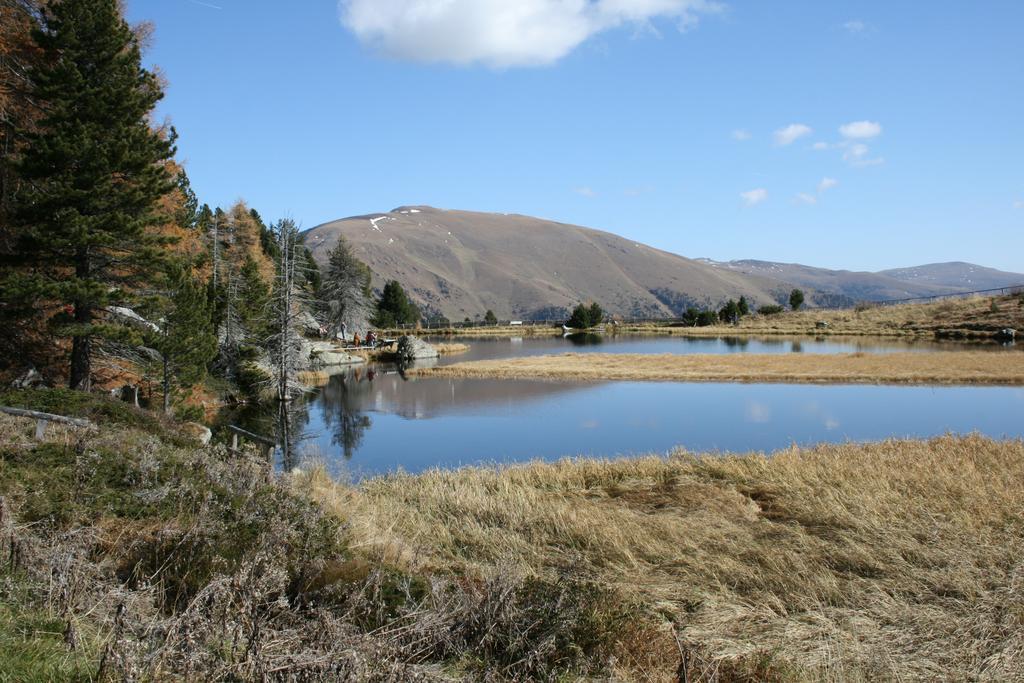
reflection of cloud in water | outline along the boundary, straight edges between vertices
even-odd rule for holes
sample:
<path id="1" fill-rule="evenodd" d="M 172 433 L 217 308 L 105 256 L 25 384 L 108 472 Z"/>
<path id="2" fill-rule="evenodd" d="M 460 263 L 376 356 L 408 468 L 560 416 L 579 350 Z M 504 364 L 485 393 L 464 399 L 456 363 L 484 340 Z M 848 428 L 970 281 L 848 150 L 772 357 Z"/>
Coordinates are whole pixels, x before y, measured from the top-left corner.
<path id="1" fill-rule="evenodd" d="M 768 423 L 771 419 L 771 410 L 770 406 L 764 403 L 749 400 L 746 406 L 745 417 L 747 422 L 762 424 Z"/>
<path id="2" fill-rule="evenodd" d="M 807 417 L 816 421 L 820 420 L 826 430 L 831 431 L 838 429 L 841 425 L 840 420 L 817 401 L 812 401 L 804 404 L 801 412 Z"/>
<path id="3" fill-rule="evenodd" d="M 585 420 L 581 425 L 581 429 L 590 430 L 596 429 L 600 426 L 600 422 L 595 419 Z"/>

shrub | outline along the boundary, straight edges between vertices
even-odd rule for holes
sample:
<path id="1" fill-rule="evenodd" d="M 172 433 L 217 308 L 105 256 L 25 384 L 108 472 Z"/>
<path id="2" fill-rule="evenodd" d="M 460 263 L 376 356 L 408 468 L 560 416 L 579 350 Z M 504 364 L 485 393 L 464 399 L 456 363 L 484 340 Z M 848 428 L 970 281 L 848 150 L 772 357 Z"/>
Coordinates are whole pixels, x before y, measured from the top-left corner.
<path id="1" fill-rule="evenodd" d="M 604 312 L 598 303 L 592 303 L 589 307 L 581 303 L 574 308 L 570 317 L 566 324 L 568 327 L 576 329 L 586 329 L 601 324 L 604 318 Z"/>
<path id="2" fill-rule="evenodd" d="M 782 313 L 785 309 L 780 305 L 764 305 L 759 308 L 758 311 L 759 314 L 767 316 L 776 315 Z"/>
<path id="3" fill-rule="evenodd" d="M 712 311 L 701 311 L 698 315 L 696 321 L 697 326 L 701 327 L 714 325 L 718 320 L 718 316 L 716 312 Z"/>

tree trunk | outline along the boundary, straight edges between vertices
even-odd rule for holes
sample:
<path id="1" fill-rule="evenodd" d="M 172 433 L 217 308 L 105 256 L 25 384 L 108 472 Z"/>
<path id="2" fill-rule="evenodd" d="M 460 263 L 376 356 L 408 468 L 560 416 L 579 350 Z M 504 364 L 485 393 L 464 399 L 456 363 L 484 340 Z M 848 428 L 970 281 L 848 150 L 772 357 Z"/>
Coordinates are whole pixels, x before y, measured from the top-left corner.
<path id="1" fill-rule="evenodd" d="M 163 410 L 166 415 L 170 415 L 171 411 L 170 393 L 170 369 L 166 355 L 163 355 Z"/>
<path id="2" fill-rule="evenodd" d="M 71 364 L 69 375 L 69 385 L 71 389 L 86 391 L 91 391 L 91 337 L 88 333 L 73 336 Z M 93 314 L 93 307 L 90 302 L 82 301 L 74 301 L 74 319 L 77 326 L 87 327 L 92 324 Z M 76 277 L 80 280 L 87 280 L 91 275 L 90 255 L 87 247 L 78 249 L 76 256 Z"/>

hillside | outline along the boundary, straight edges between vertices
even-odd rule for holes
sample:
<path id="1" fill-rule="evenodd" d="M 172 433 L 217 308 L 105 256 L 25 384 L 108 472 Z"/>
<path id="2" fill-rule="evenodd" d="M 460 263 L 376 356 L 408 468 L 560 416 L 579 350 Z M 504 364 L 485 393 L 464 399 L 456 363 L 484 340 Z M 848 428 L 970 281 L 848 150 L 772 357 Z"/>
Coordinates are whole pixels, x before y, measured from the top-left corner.
<path id="1" fill-rule="evenodd" d="M 597 230 L 524 216 L 441 210 L 423 206 L 398 208 L 389 213 L 352 217 L 320 225 L 306 232 L 304 237 L 315 258 L 322 264 L 340 234 L 346 237 L 357 256 L 373 270 L 373 286 L 379 289 L 385 280 L 398 279 L 428 313 L 441 313 L 454 321 L 481 315 L 490 308 L 501 318 L 538 319 L 563 316 L 567 309 L 582 301 L 595 300 L 614 314 L 657 317 L 676 315 L 689 305 L 714 305 L 742 295 L 758 305 L 775 301 L 789 293 L 787 286 L 775 280 L 717 268 Z"/>

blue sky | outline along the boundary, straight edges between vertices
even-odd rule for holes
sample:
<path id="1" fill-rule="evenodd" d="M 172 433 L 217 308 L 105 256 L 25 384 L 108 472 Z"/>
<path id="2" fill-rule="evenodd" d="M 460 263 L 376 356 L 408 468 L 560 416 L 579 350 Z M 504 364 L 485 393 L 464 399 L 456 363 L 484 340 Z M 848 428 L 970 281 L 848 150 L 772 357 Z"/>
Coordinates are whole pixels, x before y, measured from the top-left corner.
<path id="1" fill-rule="evenodd" d="M 159 111 L 179 129 L 179 154 L 202 201 L 223 206 L 243 197 L 267 218 L 291 217 L 307 228 L 329 220 L 411 204 L 534 215 L 608 230 L 688 257 L 759 258 L 862 271 L 960 259 L 1022 273 L 1024 266 L 1024 1 L 875 2 L 655 0 L 342 0 L 302 0 L 128 0 L 129 19 L 153 21 L 157 30 L 146 58 L 170 83 Z"/>

